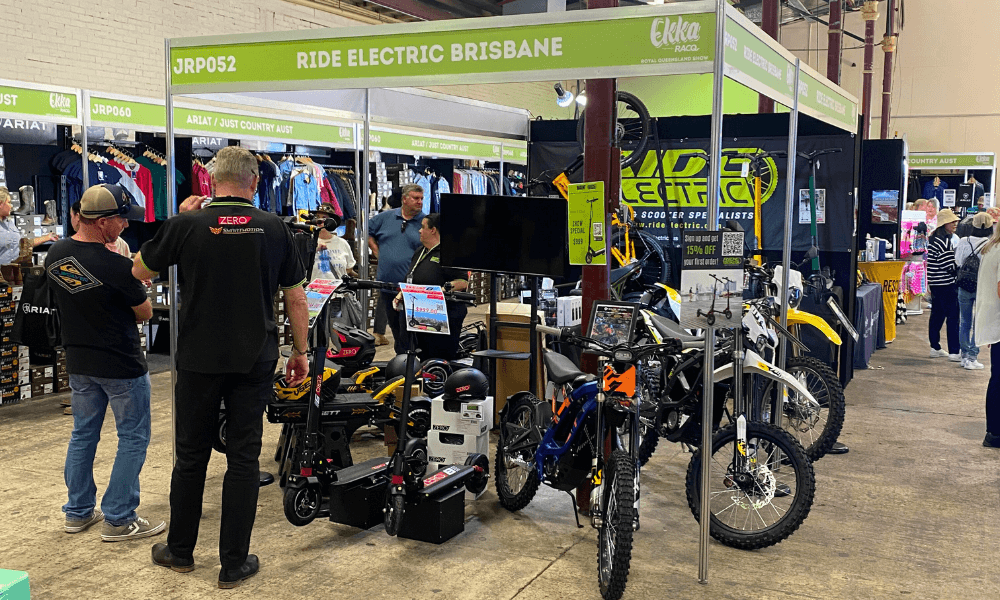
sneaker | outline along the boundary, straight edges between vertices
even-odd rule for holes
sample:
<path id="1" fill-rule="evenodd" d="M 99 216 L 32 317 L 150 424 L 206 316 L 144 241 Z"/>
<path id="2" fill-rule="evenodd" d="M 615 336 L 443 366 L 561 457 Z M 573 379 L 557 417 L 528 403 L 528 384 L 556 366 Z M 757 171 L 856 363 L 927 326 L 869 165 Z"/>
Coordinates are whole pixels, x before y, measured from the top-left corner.
<path id="1" fill-rule="evenodd" d="M 933 358 L 942 357 L 948 356 L 948 352 L 943 349 L 938 349 L 936 350 L 932 348 L 929 353 L 929 357 Z"/>
<path id="2" fill-rule="evenodd" d="M 184 573 L 190 572 L 194 570 L 194 563 L 193 558 L 185 559 L 172 555 L 166 543 L 158 543 L 153 545 L 152 550 L 152 561 L 157 565 L 169 568 L 175 572 Z"/>
<path id="3" fill-rule="evenodd" d="M 220 589 L 230 589 L 238 587 L 243 581 L 258 573 L 260 567 L 258 556 L 249 554 L 244 564 L 240 567 L 236 569 L 231 569 L 221 568 L 218 583 Z"/>
<path id="4" fill-rule="evenodd" d="M 964 358 L 962 364 L 963 368 L 970 370 L 977 370 L 984 369 L 984 365 L 977 360 L 973 358 Z"/>
<path id="5" fill-rule="evenodd" d="M 987 432 L 982 445 L 985 447 L 1000 448 L 1000 436 L 991 434 L 990 432 Z"/>
<path id="6" fill-rule="evenodd" d="M 954 362 L 960 362 L 963 360 L 961 354 L 957 353 L 953 354 L 947 354 L 949 361 Z"/>
<path id="7" fill-rule="evenodd" d="M 101 521 L 104 519 L 104 515 L 100 509 L 95 509 L 92 513 L 90 517 L 83 519 L 73 519 L 67 516 L 65 522 L 65 531 L 68 533 L 78 533 L 87 529 L 92 525 Z"/>
<path id="8" fill-rule="evenodd" d="M 165 522 L 161 521 L 155 525 L 151 524 L 146 518 L 138 517 L 130 523 L 120 526 L 114 526 L 105 522 L 102 533 L 102 540 L 108 542 L 122 541 L 143 538 L 158 534 L 165 530 Z"/>

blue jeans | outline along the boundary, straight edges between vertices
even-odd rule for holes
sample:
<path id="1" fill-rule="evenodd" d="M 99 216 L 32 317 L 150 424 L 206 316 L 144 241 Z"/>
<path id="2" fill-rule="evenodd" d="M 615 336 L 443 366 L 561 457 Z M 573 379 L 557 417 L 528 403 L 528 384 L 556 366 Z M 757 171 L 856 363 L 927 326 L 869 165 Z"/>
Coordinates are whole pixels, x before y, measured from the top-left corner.
<path id="1" fill-rule="evenodd" d="M 101 507 L 107 523 L 116 527 L 135 521 L 140 492 L 139 475 L 145 460 L 151 433 L 150 416 L 150 380 L 148 374 L 134 379 L 112 379 L 70 374 L 69 381 L 72 392 L 74 427 L 68 447 L 64 476 L 68 491 L 68 501 L 62 508 L 68 518 L 83 519 L 90 516 L 96 504 L 96 487 L 93 475 L 93 464 L 107 408 L 110 403 L 116 421 L 118 440 L 118 449 L 108 486 L 103 496 Z"/>
<path id="2" fill-rule="evenodd" d="M 976 300 L 976 293 L 969 292 L 961 288 L 957 289 L 960 317 L 959 337 L 960 341 L 962 358 L 967 358 L 976 359 L 979 353 L 979 349 L 976 345 L 972 333 L 974 322 L 973 308 Z"/>

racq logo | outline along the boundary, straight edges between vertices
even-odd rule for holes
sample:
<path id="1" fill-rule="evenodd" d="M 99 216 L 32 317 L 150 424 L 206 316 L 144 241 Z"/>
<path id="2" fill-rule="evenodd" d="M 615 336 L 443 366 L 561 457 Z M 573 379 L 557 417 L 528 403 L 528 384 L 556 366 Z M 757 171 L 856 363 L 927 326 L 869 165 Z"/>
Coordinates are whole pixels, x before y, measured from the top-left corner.
<path id="1" fill-rule="evenodd" d="M 218 225 L 244 225 L 248 224 L 252 220 L 252 216 L 218 216 Z"/>
<path id="2" fill-rule="evenodd" d="M 70 97 L 64 94 L 58 93 L 49 93 L 49 103 L 51 109 L 67 114 L 71 112 L 72 105 L 72 101 Z"/>
<path id="3" fill-rule="evenodd" d="M 673 46 L 676 52 L 699 51 L 699 45 L 692 43 L 700 41 L 700 31 L 701 27 L 700 23 L 686 21 L 679 15 L 675 21 L 668 17 L 658 17 L 653 19 L 650 31 L 650 40 L 653 46 L 657 48 Z"/>

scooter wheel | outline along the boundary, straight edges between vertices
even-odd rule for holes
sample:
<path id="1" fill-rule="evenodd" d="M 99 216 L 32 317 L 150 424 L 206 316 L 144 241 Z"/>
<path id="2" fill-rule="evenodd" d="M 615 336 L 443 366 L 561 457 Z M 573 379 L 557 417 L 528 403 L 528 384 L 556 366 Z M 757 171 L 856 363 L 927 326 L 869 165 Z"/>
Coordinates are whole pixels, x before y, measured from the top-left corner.
<path id="1" fill-rule="evenodd" d="M 227 425 L 227 414 L 225 410 L 221 410 L 219 414 L 217 426 L 213 440 L 213 449 L 225 456 L 227 449 L 226 439 Z"/>
<path id="2" fill-rule="evenodd" d="M 319 487 L 307 485 L 307 486 L 286 489 L 284 494 L 283 503 L 285 516 L 290 523 L 296 526 L 303 526 L 312 522 L 319 514 L 322 502 L 322 498 Z"/>
<path id="3" fill-rule="evenodd" d="M 593 257 L 591 254 L 587 254 L 585 258 L 586 264 L 590 264 L 592 263 Z"/>
<path id="4" fill-rule="evenodd" d="M 401 494 L 388 494 L 385 513 L 384 527 L 387 534 L 391 536 L 395 536 L 400 532 L 404 512 L 405 496 Z"/>
<path id="5" fill-rule="evenodd" d="M 706 316 L 707 324 L 710 326 L 714 325 L 715 321 L 715 315 L 712 313 L 707 313 Z"/>
<path id="6" fill-rule="evenodd" d="M 724 312 L 725 315 L 727 319 L 731 319 L 732 317 L 732 313 L 730 309 L 726 309 Z"/>
<path id="7" fill-rule="evenodd" d="M 487 456 L 483 454 L 476 453 L 468 456 L 465 462 L 466 466 L 478 467 L 480 469 L 466 482 L 466 490 L 473 494 L 477 495 L 484 491 L 487 486 L 489 479 L 489 460 Z"/>

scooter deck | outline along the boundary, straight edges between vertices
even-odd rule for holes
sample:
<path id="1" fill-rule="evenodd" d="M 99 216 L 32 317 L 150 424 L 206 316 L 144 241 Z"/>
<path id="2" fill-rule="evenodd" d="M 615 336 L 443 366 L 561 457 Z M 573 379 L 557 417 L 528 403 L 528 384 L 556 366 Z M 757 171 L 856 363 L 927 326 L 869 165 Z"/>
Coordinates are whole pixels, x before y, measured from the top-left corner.
<path id="1" fill-rule="evenodd" d="M 361 480 L 388 473 L 388 469 L 390 462 L 390 457 L 377 457 L 367 461 L 335 471 L 336 480 L 331 483 L 331 487 L 346 486 L 356 483 Z"/>
<path id="2" fill-rule="evenodd" d="M 350 394 L 338 394 L 335 398 L 323 401 L 321 405 L 320 421 L 342 420 L 346 417 L 367 415 L 378 407 L 379 403 L 366 393 L 354 393 Z M 309 406 L 308 402 L 270 402 L 265 409 L 269 422 L 276 423 L 291 423 L 304 422 L 306 417 Z"/>
<path id="3" fill-rule="evenodd" d="M 423 482 L 423 486 L 418 493 L 423 499 L 439 496 L 465 484 L 468 479 L 476 472 L 474 466 L 454 465 L 450 465 L 424 477 Z"/>

